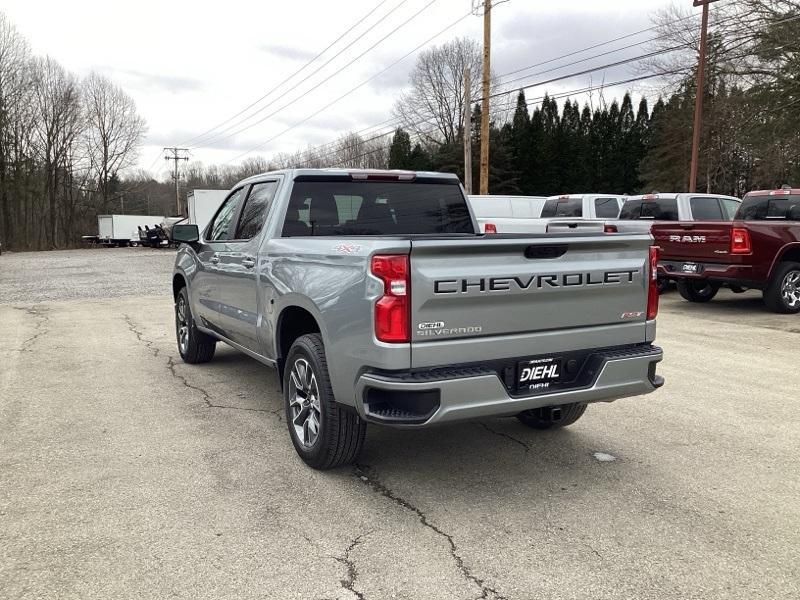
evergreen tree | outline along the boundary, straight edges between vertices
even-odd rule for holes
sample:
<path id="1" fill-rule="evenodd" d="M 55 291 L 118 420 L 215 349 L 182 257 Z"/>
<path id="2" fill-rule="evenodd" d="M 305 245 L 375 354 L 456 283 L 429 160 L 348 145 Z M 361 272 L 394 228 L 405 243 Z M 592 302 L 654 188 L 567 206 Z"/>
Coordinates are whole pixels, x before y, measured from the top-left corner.
<path id="1" fill-rule="evenodd" d="M 401 128 L 397 128 L 393 137 L 389 152 L 389 169 L 411 169 L 411 144 L 410 135 Z"/>

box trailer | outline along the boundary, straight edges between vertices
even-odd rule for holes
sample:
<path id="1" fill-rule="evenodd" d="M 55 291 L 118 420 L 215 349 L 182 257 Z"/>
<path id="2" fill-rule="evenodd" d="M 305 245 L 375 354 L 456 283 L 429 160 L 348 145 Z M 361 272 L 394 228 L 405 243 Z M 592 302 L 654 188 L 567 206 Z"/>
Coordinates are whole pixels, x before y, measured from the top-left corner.
<path id="1" fill-rule="evenodd" d="M 188 212 L 189 224 L 196 224 L 201 231 L 207 226 L 228 194 L 229 190 L 214 190 L 198 189 L 196 190 L 190 190 L 187 195 Z"/>
<path id="2" fill-rule="evenodd" d="M 159 224 L 164 220 L 164 216 L 146 215 L 98 215 L 98 243 L 111 246 L 125 246 L 139 243 L 139 227 L 147 226 L 151 228 Z"/>

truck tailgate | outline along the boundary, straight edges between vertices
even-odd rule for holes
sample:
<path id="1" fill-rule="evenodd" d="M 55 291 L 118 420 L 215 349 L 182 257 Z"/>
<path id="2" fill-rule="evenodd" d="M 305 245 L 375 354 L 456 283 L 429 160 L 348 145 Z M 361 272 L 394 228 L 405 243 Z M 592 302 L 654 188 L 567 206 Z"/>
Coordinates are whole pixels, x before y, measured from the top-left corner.
<path id="1" fill-rule="evenodd" d="M 643 342 L 645 329 L 649 235 L 599 235 L 523 236 L 492 236 L 462 240 L 413 240 L 411 251 L 411 303 L 412 357 L 414 347 L 452 340 L 498 336 L 510 337 L 535 332 L 577 331 L 583 328 L 603 327 L 640 328 L 636 336 Z"/>
<path id="2" fill-rule="evenodd" d="M 718 262 L 725 261 L 730 249 L 732 224 L 728 222 L 701 221 L 687 222 L 658 223 L 653 225 L 652 233 L 657 245 L 661 248 L 660 255 L 661 259 L 680 260 L 690 260 L 706 262 Z"/>

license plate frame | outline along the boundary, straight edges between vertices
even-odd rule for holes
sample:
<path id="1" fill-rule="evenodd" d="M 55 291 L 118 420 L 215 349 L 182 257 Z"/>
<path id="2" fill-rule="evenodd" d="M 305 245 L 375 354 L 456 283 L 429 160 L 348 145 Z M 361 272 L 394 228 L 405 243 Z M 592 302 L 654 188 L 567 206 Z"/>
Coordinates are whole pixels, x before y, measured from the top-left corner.
<path id="1" fill-rule="evenodd" d="M 696 263 L 683 263 L 682 268 L 682 273 L 693 274 L 697 274 L 699 271 L 699 265 Z"/>
<path id="2" fill-rule="evenodd" d="M 517 392 L 522 393 L 527 393 L 545 390 L 556 384 L 561 383 L 564 378 L 564 358 L 560 356 L 553 356 L 541 358 L 517 361 L 516 379 L 515 383 Z"/>

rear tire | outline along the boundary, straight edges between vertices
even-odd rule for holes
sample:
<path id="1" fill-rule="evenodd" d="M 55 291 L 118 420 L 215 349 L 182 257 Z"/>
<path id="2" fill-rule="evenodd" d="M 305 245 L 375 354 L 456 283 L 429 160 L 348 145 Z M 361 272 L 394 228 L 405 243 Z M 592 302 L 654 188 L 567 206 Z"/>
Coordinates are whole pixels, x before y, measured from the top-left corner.
<path id="1" fill-rule="evenodd" d="M 366 424 L 357 414 L 346 409 L 335 402 L 327 366 L 324 346 L 321 336 L 317 333 L 304 335 L 295 340 L 289 351 L 284 369 L 283 386 L 286 420 L 292 442 L 299 456 L 306 464 L 315 469 L 325 470 L 353 462 L 361 451 L 366 433 Z"/>
<path id="2" fill-rule="evenodd" d="M 183 361 L 189 364 L 198 364 L 211 361 L 214 355 L 216 346 L 216 340 L 197 329 L 191 310 L 186 287 L 182 287 L 176 297 L 175 308 L 176 336 L 180 355 Z"/>
<path id="3" fill-rule="evenodd" d="M 682 280 L 677 281 L 678 290 L 680 294 L 685 300 L 696 303 L 703 303 L 711 301 L 715 297 L 719 290 L 719 285 L 713 284 L 706 280 Z"/>
<path id="4" fill-rule="evenodd" d="M 778 264 L 768 286 L 763 293 L 764 302 L 770 310 L 777 313 L 788 314 L 795 314 L 800 313 L 800 263 L 794 262 L 783 262 Z"/>
<path id="5" fill-rule="evenodd" d="M 582 403 L 575 403 L 573 404 L 568 404 L 557 407 L 547 407 L 523 411 L 517 415 L 517 419 L 524 424 L 532 428 L 542 430 L 561 427 L 565 427 L 573 424 L 582 417 L 586 410 L 588 404 Z M 561 408 L 561 413 L 560 418 L 554 419 L 552 412 L 554 408 Z"/>

